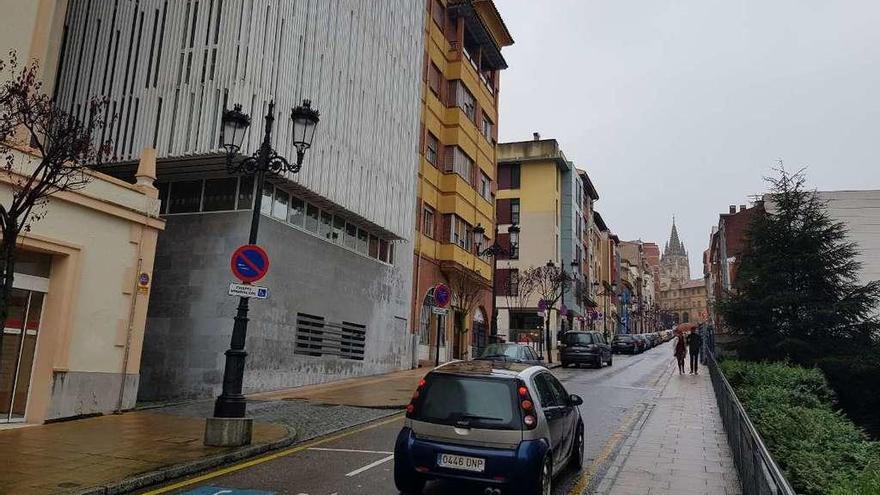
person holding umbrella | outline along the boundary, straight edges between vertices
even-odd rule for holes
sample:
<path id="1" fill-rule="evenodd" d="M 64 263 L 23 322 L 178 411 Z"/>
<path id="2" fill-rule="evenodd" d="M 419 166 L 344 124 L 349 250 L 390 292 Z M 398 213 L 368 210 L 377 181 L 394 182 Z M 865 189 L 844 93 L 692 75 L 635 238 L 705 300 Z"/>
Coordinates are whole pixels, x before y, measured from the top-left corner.
<path id="1" fill-rule="evenodd" d="M 685 338 L 683 334 L 679 332 L 675 332 L 678 334 L 676 339 L 676 343 L 674 349 L 674 355 L 677 361 L 678 366 L 680 375 L 684 374 L 684 362 L 686 353 L 686 349 Z"/>

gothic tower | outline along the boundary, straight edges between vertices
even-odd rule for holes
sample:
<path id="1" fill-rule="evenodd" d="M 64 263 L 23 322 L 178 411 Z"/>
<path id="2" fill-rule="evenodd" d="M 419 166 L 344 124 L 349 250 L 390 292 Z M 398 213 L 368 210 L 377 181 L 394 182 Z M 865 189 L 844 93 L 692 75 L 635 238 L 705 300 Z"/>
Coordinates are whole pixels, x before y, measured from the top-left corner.
<path id="1" fill-rule="evenodd" d="M 669 288 L 673 282 L 680 284 L 690 280 L 689 260 L 687 252 L 679 238 L 674 216 L 669 241 L 666 243 L 665 248 L 661 261 L 661 290 L 665 290 Z"/>

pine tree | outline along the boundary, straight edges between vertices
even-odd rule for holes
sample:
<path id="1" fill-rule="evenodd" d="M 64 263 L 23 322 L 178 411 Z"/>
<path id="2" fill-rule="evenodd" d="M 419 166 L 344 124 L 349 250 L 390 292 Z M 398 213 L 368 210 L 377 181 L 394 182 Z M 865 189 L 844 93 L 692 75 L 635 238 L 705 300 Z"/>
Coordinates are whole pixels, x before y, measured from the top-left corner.
<path id="1" fill-rule="evenodd" d="M 766 178 L 771 192 L 765 197 L 764 212 L 756 216 L 747 232 L 745 250 L 738 268 L 734 289 L 719 305 L 719 310 L 732 331 L 742 336 L 739 349 L 742 356 L 750 359 L 789 360 L 810 366 L 829 354 L 876 348 L 879 327 L 873 312 L 880 298 L 880 282 L 858 283 L 857 245 L 847 240 L 846 226 L 829 218 L 824 203 L 813 190 L 806 190 L 803 170 L 793 174 L 779 168 L 776 177 Z"/>

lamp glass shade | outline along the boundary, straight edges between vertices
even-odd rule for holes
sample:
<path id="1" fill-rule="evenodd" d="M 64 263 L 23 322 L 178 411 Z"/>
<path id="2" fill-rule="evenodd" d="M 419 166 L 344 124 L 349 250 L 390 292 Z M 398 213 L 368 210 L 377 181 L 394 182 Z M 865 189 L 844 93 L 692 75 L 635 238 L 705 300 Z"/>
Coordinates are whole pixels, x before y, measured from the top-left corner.
<path id="1" fill-rule="evenodd" d="M 291 111 L 291 119 L 293 123 L 293 143 L 297 150 L 302 152 L 309 148 L 312 144 L 317 124 L 319 121 L 319 113 L 311 107 L 311 100 L 303 100 L 302 105 L 298 106 Z"/>
<path id="2" fill-rule="evenodd" d="M 237 152 L 242 146 L 247 129 L 250 124 L 250 117 L 241 112 L 241 105 L 235 105 L 234 110 L 225 110 L 222 117 L 222 129 L 221 144 L 228 152 L 233 153 Z"/>
<path id="3" fill-rule="evenodd" d="M 508 228 L 509 240 L 511 245 L 518 245 L 520 228 L 515 224 Z"/>

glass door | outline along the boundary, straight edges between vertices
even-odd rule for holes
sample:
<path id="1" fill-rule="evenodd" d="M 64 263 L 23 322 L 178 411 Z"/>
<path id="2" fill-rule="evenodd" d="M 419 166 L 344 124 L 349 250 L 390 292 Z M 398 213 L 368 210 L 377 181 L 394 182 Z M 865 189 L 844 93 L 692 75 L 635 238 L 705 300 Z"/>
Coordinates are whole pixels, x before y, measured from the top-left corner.
<path id="1" fill-rule="evenodd" d="M 2 348 L 0 346 L 0 423 L 24 421 L 28 395 L 44 298 L 44 292 L 17 287 L 13 289 L 8 306 L 8 315 L 3 328 Z"/>

